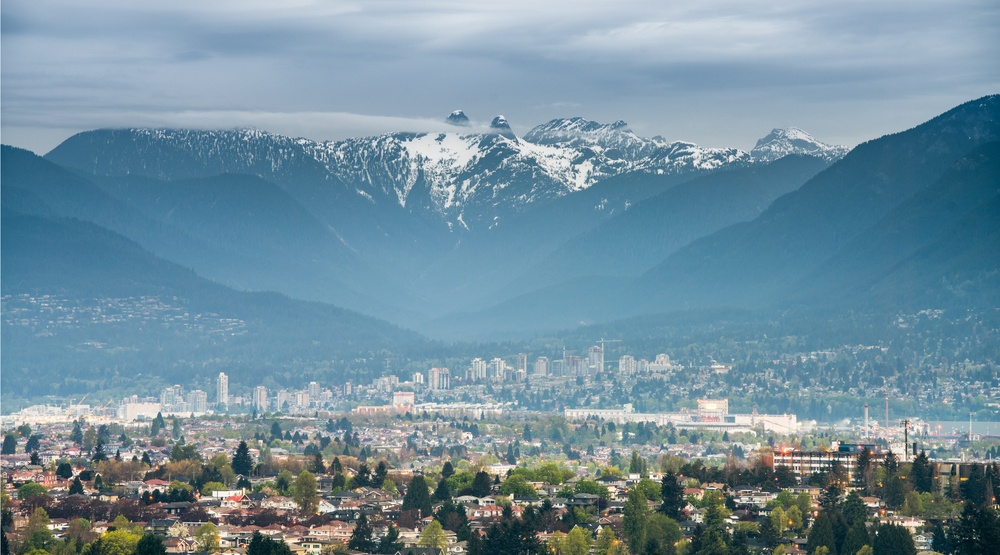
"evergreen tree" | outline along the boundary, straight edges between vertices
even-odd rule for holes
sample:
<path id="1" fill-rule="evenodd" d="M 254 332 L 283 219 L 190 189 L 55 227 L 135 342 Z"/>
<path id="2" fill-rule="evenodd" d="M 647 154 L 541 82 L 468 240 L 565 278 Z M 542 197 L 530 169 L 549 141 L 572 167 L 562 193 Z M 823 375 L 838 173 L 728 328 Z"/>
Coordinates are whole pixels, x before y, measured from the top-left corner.
<path id="1" fill-rule="evenodd" d="M 952 529 L 952 536 L 948 542 L 956 555 L 988 554 L 995 555 L 1000 553 L 1000 516 L 992 507 L 979 505 L 967 501 L 964 505 L 962 514 Z"/>
<path id="2" fill-rule="evenodd" d="M 478 471 L 472 482 L 470 494 L 480 498 L 488 496 L 492 490 L 492 485 L 489 474 L 484 471 Z"/>
<path id="3" fill-rule="evenodd" d="M 379 461 L 379 462 L 372 477 L 372 487 L 381 488 L 387 477 L 389 468 L 385 460 L 384 459 Z"/>
<path id="4" fill-rule="evenodd" d="M 134 555 L 164 555 L 167 553 L 160 537 L 151 533 L 145 533 L 139 540 L 135 549 Z"/>
<path id="5" fill-rule="evenodd" d="M 7 455 L 15 454 L 17 445 L 17 439 L 15 435 L 11 433 L 7 433 L 4 437 L 2 448 L 0 450 L 0 454 Z"/>
<path id="6" fill-rule="evenodd" d="M 253 460 L 246 441 L 241 441 L 232 459 L 231 465 L 234 473 L 238 475 L 249 476 L 252 471 L 253 465 Z"/>
<path id="7" fill-rule="evenodd" d="M 104 450 L 104 443 L 99 439 L 98 439 L 91 458 L 93 462 L 99 462 L 108 460 Z"/>
<path id="8" fill-rule="evenodd" d="M 932 550 L 941 553 L 950 553 L 951 549 L 943 527 L 939 524 L 934 527 L 932 535 Z"/>
<path id="9" fill-rule="evenodd" d="M 919 492 L 931 492 L 933 488 L 933 467 L 930 463 L 926 453 L 922 450 L 919 455 L 915 457 L 911 466 L 910 476 L 910 480 L 915 490 Z"/>
<path id="10" fill-rule="evenodd" d="M 646 542 L 646 523 L 649 513 L 646 497 L 638 487 L 633 487 L 629 492 L 624 508 L 623 533 L 632 553 L 639 553 L 644 549 Z"/>
<path id="11" fill-rule="evenodd" d="M 326 469 L 322 455 L 318 450 L 314 455 L 311 467 L 311 471 L 315 474 L 326 474 Z"/>
<path id="12" fill-rule="evenodd" d="M 664 474 L 661 484 L 661 492 L 662 502 L 658 511 L 677 521 L 681 519 L 681 512 L 687 503 L 683 495 L 683 486 L 678 483 L 677 476 L 671 470 Z"/>
<path id="13" fill-rule="evenodd" d="M 422 519 L 432 514 L 432 508 L 429 489 L 425 479 L 423 475 L 416 475 L 409 483 L 403 499 L 401 510 L 404 511 L 415 509 L 420 509 Z"/>
<path id="14" fill-rule="evenodd" d="M 75 420 L 74 423 L 70 438 L 72 442 L 78 445 L 82 444 L 83 438 L 83 433 L 80 421 Z"/>
<path id="15" fill-rule="evenodd" d="M 858 521 L 864 522 L 868 516 L 868 510 L 864 501 L 856 491 L 852 491 L 846 497 L 841 506 L 841 512 L 846 520 L 847 525 L 851 527 Z"/>
<path id="16" fill-rule="evenodd" d="M 874 555 L 916 555 L 916 548 L 912 537 L 907 529 L 903 527 L 889 524 L 883 524 L 878 526 L 872 545 Z M 977 552 L 982 554 L 987 552 Z"/>
<path id="17" fill-rule="evenodd" d="M 152 467 L 152 462 L 148 451 L 144 451 L 142 457 L 141 462 L 148 467 Z"/>
<path id="18" fill-rule="evenodd" d="M 371 487 L 371 480 L 370 469 L 366 463 L 361 463 L 357 472 L 352 481 L 352 488 L 365 487 Z"/>
<path id="19" fill-rule="evenodd" d="M 67 462 L 62 462 L 57 465 L 56 474 L 57 476 L 64 479 L 68 479 L 73 477 L 73 470 L 71 465 Z"/>
<path id="20" fill-rule="evenodd" d="M 68 491 L 69 495 L 78 494 L 84 494 L 84 490 L 83 485 L 79 477 L 75 477 Z"/>
<path id="21" fill-rule="evenodd" d="M 847 533 L 846 537 L 841 548 L 842 553 L 856 554 L 863 546 L 870 545 L 870 538 L 864 520 L 857 520 L 851 526 Z"/>
<path id="22" fill-rule="evenodd" d="M 446 479 L 442 478 L 438 483 L 434 492 L 432 496 L 433 500 L 438 501 L 445 501 L 451 499 L 451 493 Z"/>
<path id="23" fill-rule="evenodd" d="M 824 546 L 833 554 L 837 553 L 836 543 L 832 524 L 829 516 L 826 511 L 822 511 L 815 520 L 807 538 L 807 543 L 806 552 L 812 554 L 819 546 Z"/>
<path id="24" fill-rule="evenodd" d="M 451 461 L 446 461 L 442 468 L 441 474 L 443 479 L 447 479 L 456 473 Z"/>
<path id="25" fill-rule="evenodd" d="M 366 515 L 362 514 L 357 521 L 348 543 L 348 547 L 352 550 L 368 553 L 372 553 L 377 547 L 376 543 L 373 538 L 373 530 L 369 523 Z M 249 550 L 247 555 L 250 555 Z"/>
<path id="26" fill-rule="evenodd" d="M 387 555 L 392 555 L 403 548 L 404 544 L 399 538 L 400 537 L 398 529 L 390 522 L 386 533 L 379 541 L 376 549 L 376 553 Z"/>

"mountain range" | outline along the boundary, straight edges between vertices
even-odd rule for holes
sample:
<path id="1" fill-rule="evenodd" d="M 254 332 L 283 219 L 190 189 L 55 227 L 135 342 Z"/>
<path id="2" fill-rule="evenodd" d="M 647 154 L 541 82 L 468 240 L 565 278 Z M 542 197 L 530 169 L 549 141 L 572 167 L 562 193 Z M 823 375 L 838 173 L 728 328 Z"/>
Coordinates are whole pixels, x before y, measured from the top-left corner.
<path id="1" fill-rule="evenodd" d="M 4 297 L 52 292 L 80 298 L 167 295 L 214 314 L 231 312 L 272 331 L 302 310 L 312 330 L 352 329 L 352 348 L 381 349 L 394 339 L 413 345 L 423 340 L 399 327 L 446 340 L 514 337 L 676 310 L 831 308 L 890 312 L 909 309 L 996 306 L 1000 255 L 997 220 L 1000 96 L 989 96 L 967 103 L 906 131 L 871 140 L 852 149 L 823 144 L 799 129 L 774 129 L 749 151 L 636 136 L 623 121 L 603 124 L 580 118 L 554 119 L 518 137 L 502 115 L 478 129 L 459 110 L 447 117 L 454 130 L 440 133 L 395 133 L 323 143 L 253 130 L 104 129 L 75 134 L 43 157 L 7 146 L 2 151 Z M 18 331 L 5 319 L 5 338 Z M 264 298 L 267 309 L 250 309 Z M 18 353 L 2 352 L 6 363 Z"/>

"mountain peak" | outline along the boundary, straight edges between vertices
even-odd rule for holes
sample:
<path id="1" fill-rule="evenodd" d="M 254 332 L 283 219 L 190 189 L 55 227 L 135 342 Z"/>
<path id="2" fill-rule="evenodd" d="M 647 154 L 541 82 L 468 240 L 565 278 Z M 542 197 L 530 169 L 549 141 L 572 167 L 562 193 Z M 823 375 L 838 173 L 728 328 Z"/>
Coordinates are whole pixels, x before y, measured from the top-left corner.
<path id="1" fill-rule="evenodd" d="M 446 119 L 446 122 L 450 124 L 463 127 L 467 127 L 470 125 L 470 121 L 466 114 L 461 109 L 453 111 Z"/>
<path id="2" fill-rule="evenodd" d="M 847 153 L 851 149 L 840 145 L 831 145 L 818 141 L 806 132 L 796 127 L 775 128 L 766 136 L 758 140 L 755 146 L 751 151 L 751 156 L 755 161 L 770 162 L 791 154 L 801 154 L 814 156 L 830 160 L 838 159 Z"/>
<path id="3" fill-rule="evenodd" d="M 489 127 L 494 130 L 501 131 L 510 132 L 511 130 L 508 121 L 504 115 L 498 115 L 494 117 Z"/>

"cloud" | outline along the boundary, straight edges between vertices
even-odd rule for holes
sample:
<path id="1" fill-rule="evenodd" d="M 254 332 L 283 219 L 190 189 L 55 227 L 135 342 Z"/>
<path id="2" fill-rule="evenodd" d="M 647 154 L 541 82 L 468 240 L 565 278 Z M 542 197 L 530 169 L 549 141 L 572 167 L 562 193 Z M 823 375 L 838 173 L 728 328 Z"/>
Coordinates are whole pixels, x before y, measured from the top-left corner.
<path id="1" fill-rule="evenodd" d="M 349 129 L 365 134 L 436 120 L 459 106 L 485 120 L 502 111 L 517 125 L 528 126 L 557 116 L 580 115 L 605 121 L 624 120 L 653 134 L 740 146 L 787 118 L 823 139 L 858 141 L 914 124 L 964 100 L 997 91 L 1000 75 L 995 60 L 1000 54 L 1000 6 L 991 0 L 927 0 L 902 4 L 885 0 L 828 2 L 715 0 L 681 3 L 641 0 L 612 5 L 603 1 L 519 0 L 497 3 L 436 0 L 293 1 L 111 0 L 86 4 L 73 0 L 5 0 L 0 6 L 3 140 L 19 140 L 28 129 L 75 129 L 69 122 L 92 126 L 209 123 L 260 126 L 278 132 L 332 138 Z"/>

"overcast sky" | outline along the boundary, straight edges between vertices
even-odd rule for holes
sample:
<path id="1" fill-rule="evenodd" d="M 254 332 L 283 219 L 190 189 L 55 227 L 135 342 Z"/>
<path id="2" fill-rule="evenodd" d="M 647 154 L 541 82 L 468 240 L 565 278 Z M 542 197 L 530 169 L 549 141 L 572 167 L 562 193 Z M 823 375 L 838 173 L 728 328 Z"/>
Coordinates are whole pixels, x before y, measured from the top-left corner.
<path id="1" fill-rule="evenodd" d="M 638 134 L 748 149 L 774 127 L 798 126 L 825 142 L 849 145 L 911 127 L 965 101 L 1000 91 L 1000 1 L 793 0 L 669 1 L 508 0 L 500 2 L 425 0 L 376 1 L 236 0 L 3 0 L 0 60 L 0 140 L 44 154 L 74 132 L 95 128 L 134 126 L 221 128 L 253 126 L 278 133 L 322 140 L 400 130 L 436 130 L 450 111 L 461 108 L 477 123 L 504 113 L 518 134 L 555 117 L 582 116 L 602 122 L 624 119 Z"/>

